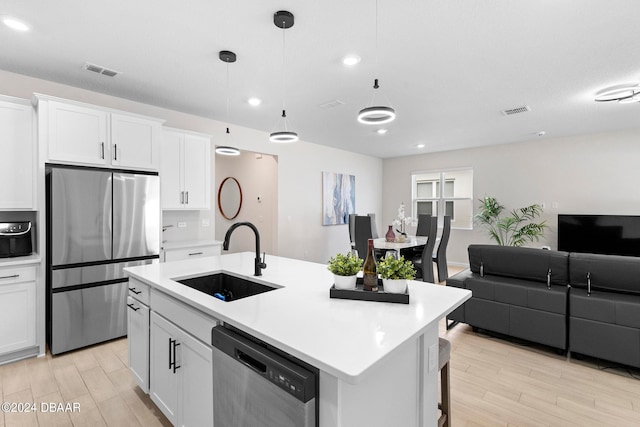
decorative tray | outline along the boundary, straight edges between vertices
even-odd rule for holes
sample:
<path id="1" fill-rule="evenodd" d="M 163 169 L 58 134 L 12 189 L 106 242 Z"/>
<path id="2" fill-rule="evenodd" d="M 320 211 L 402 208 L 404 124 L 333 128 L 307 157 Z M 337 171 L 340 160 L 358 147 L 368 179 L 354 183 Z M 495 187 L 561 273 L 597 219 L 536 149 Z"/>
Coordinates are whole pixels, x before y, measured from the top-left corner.
<path id="1" fill-rule="evenodd" d="M 330 289 L 330 298 L 346 299 L 396 303 L 409 304 L 409 295 L 408 290 L 401 294 L 389 293 L 384 292 L 383 284 L 381 279 L 378 279 L 378 292 L 368 291 L 363 290 L 363 279 L 358 276 L 355 289 L 348 290 L 336 289 L 334 284 Z"/>

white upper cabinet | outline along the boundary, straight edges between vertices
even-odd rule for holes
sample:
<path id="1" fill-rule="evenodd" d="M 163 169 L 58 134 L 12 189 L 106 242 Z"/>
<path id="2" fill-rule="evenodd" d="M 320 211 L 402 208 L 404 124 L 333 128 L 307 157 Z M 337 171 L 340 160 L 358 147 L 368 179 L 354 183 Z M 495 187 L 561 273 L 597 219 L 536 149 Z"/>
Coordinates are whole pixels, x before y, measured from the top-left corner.
<path id="1" fill-rule="evenodd" d="M 210 209 L 211 151 L 211 139 L 208 135 L 175 129 L 165 128 L 161 145 L 161 160 L 160 171 L 162 208 L 166 210 L 181 209 L 203 210 Z"/>
<path id="2" fill-rule="evenodd" d="M 159 143 L 161 136 L 161 120 L 55 98 L 36 94 L 33 96 L 38 104 L 39 137 L 45 148 L 45 162 L 64 163 L 142 170 L 159 170 Z"/>
<path id="3" fill-rule="evenodd" d="M 33 124 L 33 109 L 29 101 L 0 95 L 0 139 L 3 152 L 0 158 L 0 182 L 5 184 L 0 186 L 0 209 L 13 209 L 30 210 L 35 208 L 34 197 L 35 170 L 36 158 L 35 142 Z"/>

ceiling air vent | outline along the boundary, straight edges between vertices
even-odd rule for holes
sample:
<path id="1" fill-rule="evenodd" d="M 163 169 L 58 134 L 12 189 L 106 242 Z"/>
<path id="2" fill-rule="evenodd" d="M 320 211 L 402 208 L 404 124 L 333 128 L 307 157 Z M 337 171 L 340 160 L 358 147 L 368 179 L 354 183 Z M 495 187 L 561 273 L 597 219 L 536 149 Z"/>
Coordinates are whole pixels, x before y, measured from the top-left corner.
<path id="1" fill-rule="evenodd" d="M 333 100 L 320 104 L 318 107 L 325 110 L 332 109 L 340 106 L 345 104 L 345 102 L 335 99 L 337 100 Z"/>
<path id="2" fill-rule="evenodd" d="M 96 64 L 87 63 L 83 66 L 86 70 L 90 71 L 110 77 L 114 77 L 119 74 L 121 74 L 120 72 L 96 65 Z"/>
<path id="3" fill-rule="evenodd" d="M 531 111 L 530 107 L 526 105 L 522 105 L 524 106 L 521 106 L 509 109 L 502 110 L 501 113 L 506 116 L 522 113 L 526 112 Z"/>

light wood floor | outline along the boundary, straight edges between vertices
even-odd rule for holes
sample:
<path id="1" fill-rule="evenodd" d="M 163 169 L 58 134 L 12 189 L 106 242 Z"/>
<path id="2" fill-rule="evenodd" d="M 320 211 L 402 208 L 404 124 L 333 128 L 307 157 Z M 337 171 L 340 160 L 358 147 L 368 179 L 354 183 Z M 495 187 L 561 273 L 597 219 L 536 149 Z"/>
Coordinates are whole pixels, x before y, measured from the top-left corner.
<path id="1" fill-rule="evenodd" d="M 640 372 L 591 359 L 579 361 L 558 355 L 551 349 L 526 343 L 497 338 L 481 333 L 474 333 L 468 325 L 460 324 L 447 332 L 443 321 L 440 326 L 440 335 L 452 341 L 451 367 L 452 427 L 473 426 L 640 426 Z M 0 390 L 3 402 L 35 402 L 39 411 L 35 413 L 0 413 L 0 427 L 25 426 L 100 426 L 120 427 L 139 426 L 169 426 L 169 422 L 133 381 L 127 368 L 127 340 L 122 339 L 55 357 L 34 358 L 0 366 Z M 80 413 L 45 413 L 40 411 L 42 402 L 80 403 Z"/>

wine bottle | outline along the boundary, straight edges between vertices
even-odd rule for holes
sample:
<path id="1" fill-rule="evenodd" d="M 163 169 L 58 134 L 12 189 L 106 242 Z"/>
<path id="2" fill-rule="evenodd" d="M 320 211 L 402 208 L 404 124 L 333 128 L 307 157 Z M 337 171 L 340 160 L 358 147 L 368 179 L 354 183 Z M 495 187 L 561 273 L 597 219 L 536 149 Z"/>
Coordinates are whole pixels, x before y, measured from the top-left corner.
<path id="1" fill-rule="evenodd" d="M 367 255 L 363 267 L 363 289 L 368 291 L 378 292 L 378 281 L 376 265 L 375 259 L 373 239 L 368 239 L 368 246 Z"/>

